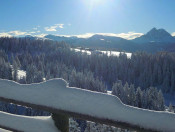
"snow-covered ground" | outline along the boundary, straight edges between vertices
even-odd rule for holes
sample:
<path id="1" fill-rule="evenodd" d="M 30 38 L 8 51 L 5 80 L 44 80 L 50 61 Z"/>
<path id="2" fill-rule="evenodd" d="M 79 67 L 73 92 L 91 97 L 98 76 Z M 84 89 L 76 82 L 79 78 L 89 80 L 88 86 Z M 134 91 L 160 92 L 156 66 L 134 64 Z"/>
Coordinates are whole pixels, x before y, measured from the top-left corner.
<path id="1" fill-rule="evenodd" d="M 17 72 L 17 76 L 19 80 L 23 78 L 24 77 L 26 77 L 26 71 L 18 69 Z M 11 65 L 12 71 L 12 75 L 14 71 L 13 69 L 13 65 Z"/>
<path id="2" fill-rule="evenodd" d="M 100 51 L 104 54 L 107 54 L 109 56 L 119 56 L 121 54 L 126 54 L 128 58 L 131 58 L 132 53 L 123 52 L 111 51 Z"/>
<path id="3" fill-rule="evenodd" d="M 87 55 L 90 55 L 94 53 L 98 54 L 102 53 L 100 54 L 106 54 L 108 56 L 119 56 L 121 52 L 121 54 L 126 54 L 128 58 L 131 58 L 132 53 L 123 52 L 113 51 L 103 51 L 99 50 L 91 51 L 87 49 L 83 49 L 83 50 L 79 48 L 71 48 L 71 50 L 75 50 L 73 51 L 78 52 L 87 53 Z"/>
<path id="4" fill-rule="evenodd" d="M 112 91 L 108 90 L 107 89 L 107 94 L 111 95 L 112 93 Z"/>
<path id="5" fill-rule="evenodd" d="M 21 78 L 26 77 L 26 71 L 22 70 L 18 70 L 17 76 L 18 74 L 18 79 L 23 79 Z"/>
<path id="6" fill-rule="evenodd" d="M 73 51 L 78 52 L 87 53 L 87 55 L 91 55 L 91 51 L 78 49 L 76 48 L 71 48 L 71 50 L 75 50 Z"/>
<path id="7" fill-rule="evenodd" d="M 47 117 L 41 116 L 36 117 L 28 116 L 24 116 L 11 114 L 3 112 L 0 112 L 0 125 L 6 127 L 6 128 L 10 128 L 16 130 L 27 132 L 58 132 L 58 130 L 55 125 L 54 122 L 50 116 L 45 116 Z M 7 131 L 2 129 L 2 132 L 6 132 Z M 0 131 L 1 132 L 1 128 Z"/>
<path id="8" fill-rule="evenodd" d="M 146 110 L 125 105 L 120 101 L 120 99 L 115 96 L 103 93 L 89 91 L 73 87 L 69 87 L 66 81 L 62 79 L 53 79 L 42 83 L 34 84 L 19 84 L 15 82 L 7 80 L 0 80 L 0 97 L 24 102 L 33 104 L 45 106 L 61 110 L 78 113 L 83 115 L 96 117 L 103 119 L 107 119 L 118 122 L 122 122 L 138 126 L 142 128 L 151 129 L 159 131 L 164 131 L 175 132 L 175 114 L 167 112 L 159 112 L 151 110 Z"/>

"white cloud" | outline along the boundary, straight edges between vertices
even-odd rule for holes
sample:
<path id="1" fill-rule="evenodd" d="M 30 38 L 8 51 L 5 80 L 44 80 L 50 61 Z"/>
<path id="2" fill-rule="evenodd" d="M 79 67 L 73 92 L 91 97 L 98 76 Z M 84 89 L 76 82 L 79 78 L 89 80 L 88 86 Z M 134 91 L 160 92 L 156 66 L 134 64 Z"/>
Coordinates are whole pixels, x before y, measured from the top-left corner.
<path id="1" fill-rule="evenodd" d="M 17 31 L 11 31 L 7 33 L 11 35 L 14 36 L 18 36 L 27 34 L 27 32 L 24 32 L 16 30 Z"/>
<path id="2" fill-rule="evenodd" d="M 39 35 L 35 35 L 33 36 L 38 37 L 42 38 L 48 34 L 40 34 Z"/>
<path id="3" fill-rule="evenodd" d="M 170 35 L 175 36 L 175 32 L 174 32 Z"/>
<path id="4" fill-rule="evenodd" d="M 0 33 L 0 37 L 4 37 L 2 36 L 6 37 L 19 36 L 28 34 L 26 33 L 28 32 L 24 32 L 16 30 L 17 31 L 13 31 L 5 32 Z"/>
<path id="5" fill-rule="evenodd" d="M 143 33 L 127 32 L 129 33 L 121 33 L 117 34 L 113 33 L 89 33 L 78 35 L 61 35 L 64 36 L 68 36 L 66 37 L 75 36 L 79 38 L 88 38 L 96 34 L 101 35 L 108 36 L 119 37 L 130 40 L 133 39 L 134 39 L 143 35 Z"/>
<path id="6" fill-rule="evenodd" d="M 51 27 L 45 27 L 44 29 L 49 32 L 53 31 L 51 32 L 56 31 L 57 31 L 56 28 L 58 27 L 53 26 Z"/>
<path id="7" fill-rule="evenodd" d="M 36 32 L 34 30 L 33 32 L 29 32 L 29 34 L 35 34 Z"/>
<path id="8" fill-rule="evenodd" d="M 65 25 L 63 24 L 56 24 L 53 26 L 43 28 L 47 31 L 57 31 L 57 28 L 65 28 L 63 26 Z"/>
<path id="9" fill-rule="evenodd" d="M 50 27 L 45 27 L 45 30 L 48 31 L 58 31 L 56 30 L 57 26 L 52 26 Z"/>
<path id="10" fill-rule="evenodd" d="M 33 29 L 33 30 L 37 30 L 39 28 L 36 27 L 34 28 Z"/>
<path id="11" fill-rule="evenodd" d="M 117 34 L 117 36 L 122 38 L 127 39 L 129 40 L 134 39 L 143 35 L 143 33 L 137 33 L 133 32 L 129 32 L 127 33 L 123 33 Z"/>
<path id="12" fill-rule="evenodd" d="M 85 33 L 87 34 L 76 35 L 72 35 L 77 37 L 80 38 L 88 38 L 96 34 L 94 33 Z"/>
<path id="13" fill-rule="evenodd" d="M 56 24 L 60 27 L 58 28 L 65 28 L 63 26 L 65 25 L 63 24 Z"/>
<path id="14" fill-rule="evenodd" d="M 0 33 L 0 37 L 11 37 L 13 36 L 5 32 L 1 32 L 3 33 Z"/>
<path id="15" fill-rule="evenodd" d="M 88 38 L 96 34 L 101 35 L 108 36 L 119 37 L 130 40 L 141 36 L 144 34 L 142 33 L 129 32 L 127 33 L 121 33 L 117 34 L 113 33 L 88 33 L 77 35 L 57 35 L 59 36 L 63 36 L 68 37 L 75 36 L 79 38 Z M 2 32 L 0 33 L 0 37 L 4 36 L 9 37 L 16 36 L 20 36 L 31 35 L 39 37 L 43 37 L 47 34 L 37 34 L 41 32 L 38 30 L 24 32 L 16 30 L 17 31 Z M 53 26 L 49 27 L 45 27 L 46 31 L 57 31 L 56 28 L 65 28 L 63 26 L 65 25 L 63 24 L 56 24 Z M 171 36 L 175 36 L 175 32 L 171 34 L 173 35 Z"/>
<path id="16" fill-rule="evenodd" d="M 0 37 L 9 37 L 16 36 L 14 37 L 18 36 L 22 36 L 35 34 L 41 32 L 39 31 L 34 31 L 26 32 L 15 30 L 16 31 L 2 32 L 0 33 Z"/>

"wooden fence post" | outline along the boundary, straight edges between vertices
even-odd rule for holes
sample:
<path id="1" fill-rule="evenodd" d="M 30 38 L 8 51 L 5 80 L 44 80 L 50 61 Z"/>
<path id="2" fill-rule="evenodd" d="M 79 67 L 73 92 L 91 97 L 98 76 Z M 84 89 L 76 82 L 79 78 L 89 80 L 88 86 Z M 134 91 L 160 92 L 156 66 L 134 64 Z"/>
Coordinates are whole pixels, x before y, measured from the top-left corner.
<path id="1" fill-rule="evenodd" d="M 69 132 L 69 116 L 65 114 L 61 113 L 52 113 L 52 119 L 53 119 L 56 126 L 61 132 Z"/>

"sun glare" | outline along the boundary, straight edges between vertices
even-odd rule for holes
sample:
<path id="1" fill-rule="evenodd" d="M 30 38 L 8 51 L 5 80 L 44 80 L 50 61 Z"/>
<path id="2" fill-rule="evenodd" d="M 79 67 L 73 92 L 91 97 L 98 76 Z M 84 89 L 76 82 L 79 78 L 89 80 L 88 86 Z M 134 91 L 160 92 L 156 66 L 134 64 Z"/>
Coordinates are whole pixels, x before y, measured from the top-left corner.
<path id="1" fill-rule="evenodd" d="M 92 6 L 97 6 L 103 3 L 105 0 L 85 0 L 86 4 Z"/>
<path id="2" fill-rule="evenodd" d="M 97 4 L 98 4 L 104 0 L 90 0 L 92 3 Z"/>

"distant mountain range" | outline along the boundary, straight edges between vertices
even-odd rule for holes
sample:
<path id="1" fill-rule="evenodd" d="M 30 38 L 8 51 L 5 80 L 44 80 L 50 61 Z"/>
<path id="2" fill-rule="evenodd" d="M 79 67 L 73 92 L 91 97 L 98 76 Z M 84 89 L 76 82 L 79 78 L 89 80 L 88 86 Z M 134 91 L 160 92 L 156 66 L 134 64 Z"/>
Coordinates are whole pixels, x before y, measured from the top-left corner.
<path id="1" fill-rule="evenodd" d="M 110 49 L 115 49 L 115 50 L 131 52 L 140 51 L 154 52 L 161 51 L 175 51 L 175 37 L 171 36 L 171 34 L 167 32 L 167 31 L 163 29 L 159 29 L 153 28 L 147 33 L 146 34 L 132 40 L 128 40 L 118 37 L 111 36 L 97 35 L 99 34 L 93 35 L 94 36 L 88 38 L 68 37 L 63 36 L 47 35 L 43 38 L 48 39 L 50 39 L 56 41 L 64 41 L 69 44 L 75 46 L 87 47 L 91 48 Z M 31 38 L 34 39 L 34 37 Z"/>

